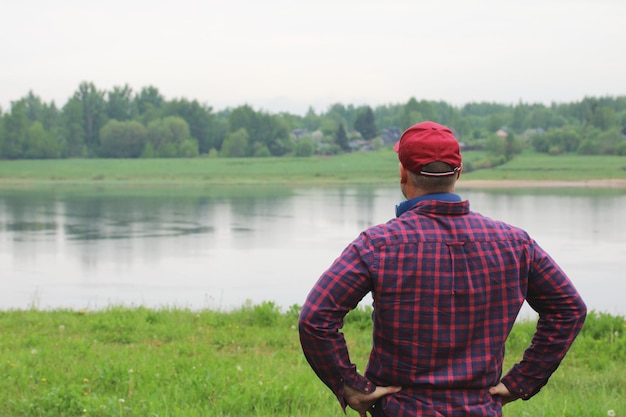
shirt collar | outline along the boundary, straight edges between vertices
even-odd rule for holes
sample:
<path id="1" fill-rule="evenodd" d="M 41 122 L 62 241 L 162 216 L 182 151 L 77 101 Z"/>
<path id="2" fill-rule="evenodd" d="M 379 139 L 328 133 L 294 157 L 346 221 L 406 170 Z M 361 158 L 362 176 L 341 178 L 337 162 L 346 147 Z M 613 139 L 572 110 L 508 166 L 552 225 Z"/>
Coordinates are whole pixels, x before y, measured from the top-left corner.
<path id="1" fill-rule="evenodd" d="M 424 195 L 402 202 L 396 206 L 396 217 L 399 217 L 407 211 L 414 207 L 418 202 L 429 200 L 433 200 L 447 202 L 461 202 L 462 198 L 458 195 L 453 193 L 434 193 Z"/>

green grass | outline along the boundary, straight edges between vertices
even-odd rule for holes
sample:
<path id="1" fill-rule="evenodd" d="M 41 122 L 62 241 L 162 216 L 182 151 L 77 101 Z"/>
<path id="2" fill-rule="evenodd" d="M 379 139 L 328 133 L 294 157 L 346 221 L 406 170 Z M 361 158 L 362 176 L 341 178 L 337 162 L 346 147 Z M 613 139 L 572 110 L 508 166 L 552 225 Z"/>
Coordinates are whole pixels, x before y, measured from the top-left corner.
<path id="1" fill-rule="evenodd" d="M 397 155 L 388 148 L 377 152 L 361 152 L 325 157 L 298 158 L 294 157 L 270 158 L 135 159 L 131 160 L 107 159 L 26 160 L 0 161 L 0 187 L 59 184 L 138 185 L 155 185 L 278 184 L 315 184 L 336 183 L 393 184 L 397 182 L 398 172 Z M 592 179 L 626 179 L 626 157 L 612 156 L 549 155 L 527 152 L 496 168 L 463 173 L 463 180 L 539 180 L 576 181 Z M 464 157 L 466 166 L 485 157 L 482 152 L 465 152 Z"/>
<path id="2" fill-rule="evenodd" d="M 292 416 L 323 417 L 344 415 L 336 400 L 310 369 L 301 352 L 296 327 L 298 307 L 282 311 L 269 301 L 259 305 L 246 305 L 231 312 L 111 307 L 103 311 L 39 310 L 16 310 L 0 312 L 0 370 L 0 416 L 215 416 Z M 528 402 L 517 401 L 505 407 L 505 416 L 606 416 L 609 409 L 618 417 L 626 417 L 626 330 L 624 317 L 592 313 L 569 354 L 548 385 Z M 368 354 L 371 336 L 370 312 L 364 309 L 351 312 L 346 321 L 345 331 L 353 359 L 362 371 Z M 516 323 L 507 345 L 507 367 L 520 357 L 534 330 L 534 322 Z"/>
<path id="3" fill-rule="evenodd" d="M 18 184 L 59 183 L 132 184 L 244 184 L 275 183 L 280 184 L 353 182 L 359 183 L 392 181 L 397 175 L 398 167 L 395 153 L 390 151 L 377 153 L 357 153 L 331 157 L 294 158 L 253 158 L 139 159 L 132 160 L 106 159 L 48 160 L 37 161 L 21 160 L 0 162 L 0 184 L 5 185 Z"/>
<path id="4" fill-rule="evenodd" d="M 563 181 L 578 181 L 604 179 L 626 179 L 626 156 L 584 156 L 573 154 L 566 154 L 554 156 L 530 152 L 524 152 L 507 163 L 489 170 L 477 170 L 467 174 L 464 179 L 469 180 L 517 180 L 540 181 L 544 180 Z"/>

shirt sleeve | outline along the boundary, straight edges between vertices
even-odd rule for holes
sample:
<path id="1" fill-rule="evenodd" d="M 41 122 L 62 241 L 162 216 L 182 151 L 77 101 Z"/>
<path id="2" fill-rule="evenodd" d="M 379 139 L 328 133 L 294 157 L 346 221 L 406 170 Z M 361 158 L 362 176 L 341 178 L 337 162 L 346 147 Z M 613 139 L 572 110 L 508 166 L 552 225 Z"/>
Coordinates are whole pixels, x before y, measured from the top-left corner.
<path id="1" fill-rule="evenodd" d="M 375 385 L 357 372 L 356 366 L 351 362 L 343 333 L 339 331 L 343 326 L 345 315 L 354 308 L 371 289 L 370 273 L 363 255 L 363 234 L 344 250 L 327 271 L 323 273 L 308 295 L 299 318 L 299 331 L 301 344 L 305 357 L 316 374 L 334 392 L 345 412 L 344 383 L 364 393 L 374 392 Z"/>
<path id="2" fill-rule="evenodd" d="M 557 369 L 582 327 L 586 316 L 587 308 L 572 282 L 548 254 L 534 242 L 532 254 L 533 258 L 528 284 L 527 302 L 539 315 L 536 331 L 529 346 L 524 353 L 522 361 L 514 366 L 503 378 L 502 382 L 512 394 L 524 400 L 531 398 L 547 383 L 550 376 Z"/>

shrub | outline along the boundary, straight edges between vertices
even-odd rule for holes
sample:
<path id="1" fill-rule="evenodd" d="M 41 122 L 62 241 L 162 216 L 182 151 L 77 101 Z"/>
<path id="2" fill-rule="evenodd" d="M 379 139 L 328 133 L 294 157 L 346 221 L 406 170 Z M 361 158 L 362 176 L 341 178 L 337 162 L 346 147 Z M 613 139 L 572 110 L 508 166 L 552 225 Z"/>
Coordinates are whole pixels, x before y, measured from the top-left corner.
<path id="1" fill-rule="evenodd" d="M 297 142 L 295 149 L 295 156 L 300 157 L 308 157 L 313 155 L 315 148 L 315 144 L 312 139 L 304 138 Z"/>

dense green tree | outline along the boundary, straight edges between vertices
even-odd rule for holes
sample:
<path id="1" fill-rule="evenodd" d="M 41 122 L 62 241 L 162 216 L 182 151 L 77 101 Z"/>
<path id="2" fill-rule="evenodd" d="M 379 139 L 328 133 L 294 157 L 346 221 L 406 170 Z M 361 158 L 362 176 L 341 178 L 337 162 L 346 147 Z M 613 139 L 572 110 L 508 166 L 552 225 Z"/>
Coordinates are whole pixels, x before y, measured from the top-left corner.
<path id="1" fill-rule="evenodd" d="M 295 156 L 300 157 L 308 157 L 313 155 L 315 150 L 315 143 L 312 139 L 308 138 L 302 138 L 296 142 L 295 149 Z"/>
<path id="2" fill-rule="evenodd" d="M 165 100 L 157 88 L 153 86 L 142 87 L 139 93 L 134 98 L 134 103 L 138 112 L 139 117 L 142 122 L 147 125 L 151 121 L 162 117 L 165 104 Z"/>
<path id="3" fill-rule="evenodd" d="M 61 126 L 60 131 L 62 156 L 67 157 L 86 157 L 88 153 L 85 141 L 85 131 L 83 123 L 83 107 L 81 101 L 75 97 L 71 97 L 62 109 Z"/>
<path id="4" fill-rule="evenodd" d="M 157 156 L 156 151 L 155 151 L 153 146 L 152 145 L 148 140 L 140 156 L 142 158 L 156 158 Z"/>
<path id="5" fill-rule="evenodd" d="M 230 113 L 228 117 L 229 128 L 229 132 L 235 132 L 241 129 L 245 129 L 248 133 L 257 131 L 259 127 L 259 123 L 258 116 L 251 106 L 247 105 L 243 105 L 235 108 Z"/>
<path id="6" fill-rule="evenodd" d="M 402 115 L 401 120 L 402 123 L 400 127 L 403 131 L 415 124 L 428 120 L 421 113 L 419 110 L 420 107 L 417 101 L 413 96 L 408 101 L 403 107 Z"/>
<path id="7" fill-rule="evenodd" d="M 507 161 L 513 159 L 514 156 L 519 154 L 523 151 L 524 147 L 523 141 L 519 138 L 511 131 L 509 131 L 504 139 L 505 143 L 505 150 L 504 154 Z"/>
<path id="8" fill-rule="evenodd" d="M 420 100 L 419 102 L 415 102 L 414 106 L 416 111 L 422 115 L 425 120 L 441 120 L 435 115 L 435 110 L 432 104 L 425 100 Z"/>
<path id="9" fill-rule="evenodd" d="M 348 139 L 343 123 L 340 123 L 335 134 L 335 143 L 344 151 L 350 150 L 349 149 L 349 143 Z"/>
<path id="10" fill-rule="evenodd" d="M 53 103 L 49 105 L 42 102 L 39 97 L 30 92 L 27 96 L 12 103 L 10 113 L 4 114 L 0 122 L 3 126 L 3 136 L 0 146 L 0 156 L 8 159 L 27 158 L 55 158 L 59 156 L 59 146 L 56 139 L 56 126 L 58 122 L 59 113 Z"/>
<path id="11" fill-rule="evenodd" d="M 161 147 L 158 152 L 158 157 L 163 158 L 175 158 L 179 156 L 179 152 L 178 147 L 175 143 L 167 143 Z"/>
<path id="12" fill-rule="evenodd" d="M 528 106 L 524 104 L 520 101 L 513 109 L 512 120 L 511 118 L 510 128 L 517 132 L 522 132 L 525 128 L 525 122 L 528 116 L 529 110 Z"/>
<path id="13" fill-rule="evenodd" d="M 13 108 L 11 113 L 22 119 L 21 125 L 22 133 L 15 137 L 18 140 L 21 157 L 28 158 L 54 158 L 58 157 L 59 147 L 57 141 L 60 113 L 53 102 L 50 104 L 43 103 L 40 98 L 31 91 L 27 96 L 13 103 Z M 15 123 L 11 132 L 15 133 Z M 28 121 L 23 120 L 24 115 Z"/>
<path id="14" fill-rule="evenodd" d="M 259 142 L 256 142 L 253 147 L 253 151 L 252 156 L 257 157 L 261 157 L 265 158 L 267 157 L 271 157 L 272 155 L 268 147 L 264 145 Z"/>
<path id="15" fill-rule="evenodd" d="M 5 135 L 3 119 L 4 118 L 0 110 L 0 159 L 3 159 L 4 157 L 3 153 L 4 145 L 6 139 Z"/>
<path id="16" fill-rule="evenodd" d="M 460 125 L 461 119 L 459 112 L 452 106 L 444 102 L 439 102 L 438 105 L 440 109 L 439 111 L 441 120 L 443 124 L 450 127 L 454 130 L 457 135 L 460 133 L 460 130 L 463 126 Z"/>
<path id="17" fill-rule="evenodd" d="M 30 123 L 27 115 L 25 99 L 11 103 L 11 111 L 2 117 L 3 130 L 4 136 L 1 144 L 0 154 L 2 158 L 9 159 L 17 159 L 23 157 L 23 148 L 27 137 L 27 133 Z"/>
<path id="18" fill-rule="evenodd" d="M 191 158 L 199 156 L 199 146 L 197 141 L 193 138 L 187 138 L 181 142 L 178 148 L 178 156 L 185 158 Z"/>
<path id="19" fill-rule="evenodd" d="M 498 103 L 488 102 L 472 102 L 470 103 L 466 103 L 461 109 L 461 116 L 466 117 L 471 116 L 486 117 L 492 114 L 497 113 L 501 113 L 509 111 L 510 106 Z"/>
<path id="20" fill-rule="evenodd" d="M 599 150 L 601 154 L 608 155 L 614 155 L 619 154 L 618 149 L 620 149 L 620 145 L 625 141 L 624 137 L 621 134 L 620 129 L 616 128 L 604 131 L 598 135 L 597 140 L 596 140 L 599 145 Z"/>
<path id="21" fill-rule="evenodd" d="M 550 143 L 549 138 L 547 138 L 545 134 L 537 134 L 532 136 L 531 141 L 532 146 L 535 151 L 538 152 L 542 153 L 546 153 L 549 151 L 550 147 Z"/>
<path id="22" fill-rule="evenodd" d="M 351 104 L 347 105 L 348 106 L 338 103 L 331 106 L 325 116 L 333 119 L 338 123 L 343 123 L 345 127 L 349 126 L 352 130 L 358 114 L 358 110 L 355 106 Z"/>
<path id="23" fill-rule="evenodd" d="M 595 141 L 590 139 L 586 139 L 581 142 L 577 151 L 577 152 L 582 155 L 596 155 L 600 153 L 600 148 L 599 144 Z"/>
<path id="24" fill-rule="evenodd" d="M 108 158 L 136 158 L 140 156 L 146 145 L 147 141 L 147 130 L 139 121 L 125 121 L 109 120 L 102 128 L 100 133 L 101 145 L 101 156 Z"/>
<path id="25" fill-rule="evenodd" d="M 84 134 L 84 141 L 90 154 L 94 156 L 99 155 L 100 147 L 99 133 L 101 129 L 107 121 L 106 109 L 105 92 L 97 89 L 93 83 L 82 82 L 72 98 L 79 101 L 82 107 L 82 118 L 81 122 Z"/>
<path id="26" fill-rule="evenodd" d="M 537 128 L 548 129 L 551 125 L 551 121 L 553 114 L 549 109 L 542 105 L 538 105 L 533 108 L 529 114 L 526 122 L 527 126 L 533 128 Z"/>
<path id="27" fill-rule="evenodd" d="M 114 119 L 119 121 L 123 121 L 133 119 L 135 115 L 135 104 L 133 101 L 132 89 L 127 85 L 121 86 L 115 86 L 112 91 L 107 92 L 107 115 L 109 119 Z"/>
<path id="28" fill-rule="evenodd" d="M 504 138 L 500 137 L 495 134 L 490 134 L 485 142 L 485 150 L 489 153 L 494 156 L 500 156 L 505 157 L 506 151 L 506 142 Z"/>
<path id="29" fill-rule="evenodd" d="M 211 138 L 210 142 L 212 147 L 209 151 L 209 154 L 213 150 L 217 151 L 221 150 L 222 144 L 229 132 L 229 125 L 227 117 L 216 117 L 215 122 L 212 127 L 211 132 Z"/>
<path id="30" fill-rule="evenodd" d="M 317 129 L 323 133 L 325 137 L 331 137 L 336 133 L 338 126 L 338 125 L 334 120 L 330 118 L 325 117 L 321 119 L 320 127 Z"/>
<path id="31" fill-rule="evenodd" d="M 49 105 L 42 102 L 39 97 L 30 92 L 27 96 L 19 100 L 12 102 L 10 112 L 3 115 L 0 122 L 3 126 L 3 133 L 0 143 L 0 157 L 13 159 L 22 158 L 58 158 L 58 146 L 55 135 L 58 118 L 58 112 L 53 103 Z"/>
<path id="32" fill-rule="evenodd" d="M 31 122 L 39 121 L 44 129 L 51 132 L 57 127 L 60 115 L 58 110 L 53 102 L 49 104 L 45 103 L 31 91 L 30 91 L 26 97 L 22 99 L 25 105 L 26 115 Z"/>
<path id="33" fill-rule="evenodd" d="M 532 136 L 532 145 L 536 152 L 558 154 L 564 152 L 575 152 L 579 147 L 581 140 L 580 134 L 574 129 L 570 127 L 563 128 L 551 129 L 544 134 Z"/>
<path id="34" fill-rule="evenodd" d="M 379 130 L 382 130 L 394 127 L 402 126 L 402 110 L 403 106 L 399 105 L 382 105 L 373 109 L 374 115 L 375 124 Z"/>
<path id="35" fill-rule="evenodd" d="M 610 129 L 615 126 L 617 121 L 617 117 L 616 113 L 613 109 L 609 107 L 605 107 L 595 106 L 591 115 L 590 121 L 591 125 L 605 131 Z"/>
<path id="36" fill-rule="evenodd" d="M 247 156 L 248 142 L 249 137 L 248 133 L 245 128 L 241 128 L 236 131 L 228 134 L 223 143 L 221 150 L 220 156 L 227 157 L 243 157 Z"/>
<path id="37" fill-rule="evenodd" d="M 321 116 L 317 115 L 313 107 L 309 107 L 304 117 L 303 122 L 303 127 L 311 132 L 318 130 L 320 126 L 321 120 Z"/>
<path id="38" fill-rule="evenodd" d="M 374 119 L 374 115 L 372 109 L 368 106 L 364 106 L 358 114 L 354 127 L 356 131 L 358 131 L 365 140 L 369 140 L 374 138 L 377 134 L 377 130 Z"/>
<path id="39" fill-rule="evenodd" d="M 347 108 L 343 104 L 335 103 L 330 106 L 324 117 L 333 120 L 338 127 L 341 123 L 345 126 L 351 126 L 354 124 L 348 122 L 349 116 Z"/>
<path id="40" fill-rule="evenodd" d="M 261 123 L 265 128 L 263 134 L 260 138 L 264 144 L 269 150 L 272 156 L 282 156 L 292 151 L 293 147 L 293 144 L 290 138 L 288 126 L 284 119 L 278 116 L 266 114 L 261 117 Z"/>
<path id="41" fill-rule="evenodd" d="M 203 154 L 208 152 L 211 148 L 216 147 L 218 135 L 216 131 L 215 117 L 212 113 L 212 108 L 201 104 L 197 100 L 190 101 L 186 99 L 168 101 L 165 106 L 164 114 L 170 116 L 178 116 L 184 119 L 187 123 L 189 127 L 191 137 L 196 140 L 199 148 L 199 152 Z"/>
<path id="42" fill-rule="evenodd" d="M 273 156 L 281 156 L 291 151 L 293 145 L 290 140 L 288 124 L 282 117 L 262 112 L 255 112 L 249 105 L 245 105 L 236 108 L 229 114 L 229 129 L 231 133 L 243 129 L 247 132 L 249 149 L 246 151 L 246 155 L 255 155 L 261 148 L 266 147 Z"/>
<path id="43" fill-rule="evenodd" d="M 580 133 L 575 129 L 571 127 L 562 127 L 564 128 L 553 129 L 552 131 L 558 132 L 559 136 L 554 138 L 556 142 L 562 146 L 566 152 L 575 152 L 578 148 L 580 144 L 581 138 Z"/>
<path id="44" fill-rule="evenodd" d="M 178 150 L 181 143 L 185 140 L 191 138 L 188 124 L 182 117 L 176 116 L 166 116 L 168 117 L 153 120 L 149 122 L 147 128 L 148 140 L 152 145 L 158 156 L 173 157 L 177 156 Z"/>
<path id="45" fill-rule="evenodd" d="M 616 125 L 625 129 L 623 133 L 626 135 L 626 110 L 624 110 L 616 114 Z"/>
<path id="46" fill-rule="evenodd" d="M 31 124 L 27 130 L 25 140 L 23 145 L 24 151 L 23 158 L 34 159 L 43 159 L 58 158 L 60 153 L 59 150 L 59 146 L 54 135 L 45 129 L 40 121 L 36 121 Z"/>

